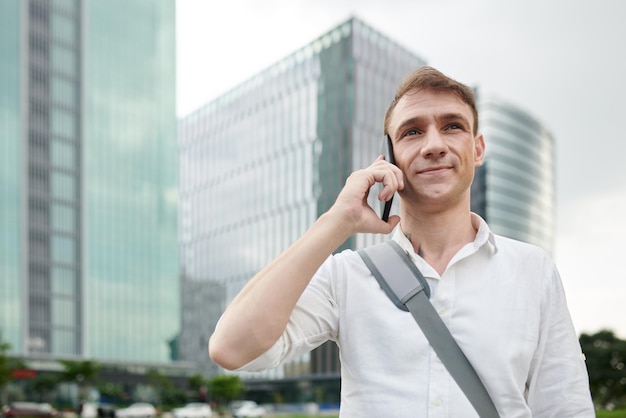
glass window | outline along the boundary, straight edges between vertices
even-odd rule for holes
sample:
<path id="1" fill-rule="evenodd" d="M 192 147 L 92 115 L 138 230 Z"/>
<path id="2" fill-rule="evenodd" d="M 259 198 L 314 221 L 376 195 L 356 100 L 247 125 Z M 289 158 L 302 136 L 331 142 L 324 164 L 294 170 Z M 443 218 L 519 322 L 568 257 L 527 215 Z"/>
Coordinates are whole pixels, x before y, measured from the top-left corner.
<path id="1" fill-rule="evenodd" d="M 62 137 L 70 139 L 75 139 L 76 134 L 75 131 L 75 116 L 71 113 L 58 109 L 52 109 L 51 126 L 51 130 L 53 135 Z"/>
<path id="2" fill-rule="evenodd" d="M 78 0 L 52 0 L 53 6 L 57 9 L 63 9 L 69 12 L 76 13 L 77 8 L 76 1 Z"/>
<path id="3" fill-rule="evenodd" d="M 52 13 L 52 35 L 54 39 L 73 45 L 77 37 L 77 30 L 75 21 L 63 15 L 56 13 Z"/>
<path id="4" fill-rule="evenodd" d="M 52 77 L 51 89 L 52 97 L 53 102 L 64 105 L 70 107 L 75 107 L 76 103 L 76 91 L 74 83 L 59 77 Z"/>
<path id="5" fill-rule="evenodd" d="M 52 346 L 52 350 L 54 354 L 76 354 L 76 334 L 72 330 L 60 329 L 53 329 Z"/>
<path id="6" fill-rule="evenodd" d="M 66 298 L 53 298 L 52 301 L 52 322 L 53 326 L 75 327 L 75 304 L 74 300 Z"/>
<path id="7" fill-rule="evenodd" d="M 51 192 L 53 197 L 67 200 L 74 201 L 76 194 L 76 185 L 75 178 L 65 173 L 57 172 L 52 172 Z"/>
<path id="8" fill-rule="evenodd" d="M 54 167 L 63 168 L 74 170 L 76 169 L 76 155 L 74 146 L 70 144 L 56 140 L 52 140 L 51 143 L 51 154 L 52 164 Z"/>
<path id="9" fill-rule="evenodd" d="M 76 255 L 75 252 L 75 241 L 70 238 L 62 236 L 53 236 L 52 241 L 52 258 L 53 262 L 57 262 L 69 264 L 74 264 Z"/>
<path id="10" fill-rule="evenodd" d="M 68 296 L 75 296 L 76 292 L 76 274 L 73 269 L 56 266 L 52 267 L 52 294 L 58 294 Z"/>
<path id="11" fill-rule="evenodd" d="M 57 204 L 52 204 L 52 226 L 53 230 L 75 233 L 75 212 L 73 207 L 65 205 Z"/>
<path id="12" fill-rule="evenodd" d="M 53 70 L 70 76 L 75 76 L 77 63 L 75 51 L 58 45 L 53 45 L 51 54 L 52 68 Z"/>

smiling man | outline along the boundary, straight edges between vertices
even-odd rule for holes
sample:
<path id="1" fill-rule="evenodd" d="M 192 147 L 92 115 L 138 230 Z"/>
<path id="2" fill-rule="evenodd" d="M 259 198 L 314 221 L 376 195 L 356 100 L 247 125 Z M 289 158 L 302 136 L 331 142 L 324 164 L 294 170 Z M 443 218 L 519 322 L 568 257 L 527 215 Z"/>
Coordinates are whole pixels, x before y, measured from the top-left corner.
<path id="1" fill-rule="evenodd" d="M 332 339 L 340 349 L 342 385 L 340 417 L 474 417 L 478 415 L 408 312 L 402 311 L 391 302 L 356 252 L 349 250 L 332 255 L 338 246 L 355 233 L 393 233 L 393 240 L 404 249 L 429 283 L 432 303 L 485 386 L 501 417 L 594 417 L 583 356 L 569 314 L 559 274 L 548 254 L 543 249 L 493 234 L 484 220 L 470 211 L 470 190 L 475 168 L 483 162 L 486 141 L 478 131 L 478 116 L 472 90 L 430 67 L 422 67 L 410 74 L 400 86 L 384 118 L 384 133 L 391 137 L 395 166 L 379 157 L 368 167 L 351 174 L 333 206 L 315 222 L 309 230 L 277 258 L 253 277 L 227 308 L 209 342 L 210 358 L 227 369 L 255 371 L 275 367 Z M 378 197 L 388 201 L 397 191 L 400 198 L 400 215 L 383 222 L 365 201 L 371 187 L 378 182 L 384 185 Z"/>

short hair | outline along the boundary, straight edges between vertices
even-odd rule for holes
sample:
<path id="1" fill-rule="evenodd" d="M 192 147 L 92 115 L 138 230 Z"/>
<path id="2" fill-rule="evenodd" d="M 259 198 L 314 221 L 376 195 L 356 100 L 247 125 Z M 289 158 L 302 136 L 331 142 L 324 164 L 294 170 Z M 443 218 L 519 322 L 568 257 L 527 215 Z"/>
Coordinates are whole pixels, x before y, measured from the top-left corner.
<path id="1" fill-rule="evenodd" d="M 387 135 L 391 116 L 399 100 L 411 90 L 432 90 L 437 91 L 450 92 L 456 95 L 465 103 L 470 107 L 474 118 L 473 131 L 474 136 L 478 131 L 478 113 L 476 105 L 474 92 L 471 88 L 447 76 L 434 68 L 427 66 L 423 66 L 416 69 L 407 75 L 402 82 L 398 85 L 394 99 L 390 104 L 386 112 L 383 125 L 383 134 Z"/>

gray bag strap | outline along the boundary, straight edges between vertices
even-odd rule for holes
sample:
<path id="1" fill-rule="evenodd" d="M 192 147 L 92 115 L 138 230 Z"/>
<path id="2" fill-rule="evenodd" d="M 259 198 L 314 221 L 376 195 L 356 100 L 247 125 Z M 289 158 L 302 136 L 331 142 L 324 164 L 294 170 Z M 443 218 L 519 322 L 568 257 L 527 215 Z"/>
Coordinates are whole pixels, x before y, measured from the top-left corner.
<path id="1" fill-rule="evenodd" d="M 430 302 L 430 290 L 425 278 L 403 249 L 395 241 L 389 241 L 359 250 L 359 254 L 382 288 L 397 307 L 405 311 L 410 311 L 440 359 L 469 400 L 481 418 L 498 418 L 499 416 L 491 398 L 474 369 L 452 336 L 444 323 Z"/>

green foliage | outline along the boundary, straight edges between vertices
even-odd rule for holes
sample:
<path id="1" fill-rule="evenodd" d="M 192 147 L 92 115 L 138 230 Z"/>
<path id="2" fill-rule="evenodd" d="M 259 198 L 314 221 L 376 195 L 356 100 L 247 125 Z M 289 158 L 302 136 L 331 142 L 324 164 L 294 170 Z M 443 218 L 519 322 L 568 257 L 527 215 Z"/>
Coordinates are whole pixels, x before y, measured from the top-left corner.
<path id="1" fill-rule="evenodd" d="M 63 365 L 64 369 L 61 375 L 61 380 L 68 382 L 91 382 L 95 381 L 99 373 L 101 366 L 97 362 L 88 360 L 86 361 L 82 361 L 60 360 L 59 362 Z"/>
<path id="2" fill-rule="evenodd" d="M 204 379 L 202 375 L 200 374 L 195 374 L 191 376 L 190 376 L 188 380 L 188 388 L 193 391 L 198 391 L 204 386 L 208 386 L 208 381 Z"/>
<path id="3" fill-rule="evenodd" d="M 11 370 L 9 358 L 7 354 L 10 349 L 11 349 L 11 345 L 3 340 L 1 332 L 0 333 L 0 390 L 2 397 L 0 400 L 0 405 L 3 405 L 7 403 L 7 399 L 6 388 L 8 384 L 11 379 L 12 370 Z"/>
<path id="4" fill-rule="evenodd" d="M 178 406 L 183 404 L 187 402 L 187 396 L 185 391 L 173 385 L 161 388 L 161 401 L 163 405 L 172 406 Z"/>
<path id="5" fill-rule="evenodd" d="M 43 401 L 50 403 L 52 402 L 51 395 L 57 387 L 59 379 L 53 375 L 49 373 L 43 373 L 37 375 L 32 384 L 33 389 L 39 396 Z"/>
<path id="6" fill-rule="evenodd" d="M 14 370 L 25 368 L 26 366 L 24 362 L 18 359 L 9 357 L 8 354 L 11 348 L 11 344 L 3 340 L 1 330 L 0 332 L 0 392 L 2 396 L 0 399 L 0 405 L 8 403 L 6 387 L 7 388 L 8 384 L 12 379 L 12 374 Z"/>
<path id="7" fill-rule="evenodd" d="M 208 383 L 211 399 L 219 404 L 224 405 L 237 398 L 244 392 L 244 384 L 237 375 L 218 375 L 210 379 Z"/>
<path id="8" fill-rule="evenodd" d="M 71 382 L 75 382 L 79 388 L 79 404 L 86 400 L 88 387 L 95 382 L 102 367 L 98 362 L 88 360 L 84 361 L 61 360 L 59 362 L 63 365 L 64 369 L 60 377 L 60 381 Z"/>
<path id="9" fill-rule="evenodd" d="M 103 398 L 107 399 L 109 403 L 118 404 L 124 403 L 126 402 L 124 389 L 122 385 L 115 383 L 105 382 L 98 385 L 98 390 Z"/>
<path id="10" fill-rule="evenodd" d="M 173 382 L 166 376 L 155 370 L 150 370 L 146 375 L 151 384 L 156 388 L 159 394 L 161 404 L 166 406 L 179 405 L 185 403 L 187 399 L 186 393 L 181 389 L 175 386 Z"/>
<path id="11" fill-rule="evenodd" d="M 11 375 L 10 360 L 7 354 L 11 347 L 9 343 L 3 340 L 1 332 L 0 333 L 0 389 L 3 389 L 8 383 L 11 379 Z"/>
<path id="12" fill-rule="evenodd" d="M 209 381 L 200 374 L 194 374 L 188 378 L 188 388 L 190 400 L 197 400 L 203 402 L 207 401 Z"/>
<path id="13" fill-rule="evenodd" d="M 626 418 L 626 409 L 622 409 L 618 410 L 610 411 L 604 410 L 600 410 L 596 411 L 596 418 Z"/>
<path id="14" fill-rule="evenodd" d="M 595 403 L 605 409 L 611 406 L 626 404 L 626 341 L 618 339 L 611 330 L 602 330 L 594 334 L 590 335 L 582 333 L 580 337 L 580 344 L 585 355 L 589 376 L 591 392 Z"/>

